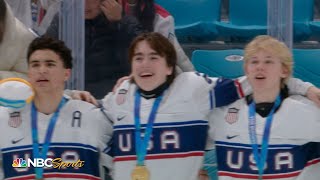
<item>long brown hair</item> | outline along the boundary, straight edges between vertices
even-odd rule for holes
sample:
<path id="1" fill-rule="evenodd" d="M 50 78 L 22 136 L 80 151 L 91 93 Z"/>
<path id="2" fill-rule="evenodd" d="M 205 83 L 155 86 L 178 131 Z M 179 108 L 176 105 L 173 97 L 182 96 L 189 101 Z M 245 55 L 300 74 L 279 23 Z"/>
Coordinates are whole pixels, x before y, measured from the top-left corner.
<path id="1" fill-rule="evenodd" d="M 5 30 L 6 18 L 6 14 L 7 10 L 6 3 L 5 4 L 4 0 L 0 0 L 0 44 L 2 41 L 4 36 Z"/>

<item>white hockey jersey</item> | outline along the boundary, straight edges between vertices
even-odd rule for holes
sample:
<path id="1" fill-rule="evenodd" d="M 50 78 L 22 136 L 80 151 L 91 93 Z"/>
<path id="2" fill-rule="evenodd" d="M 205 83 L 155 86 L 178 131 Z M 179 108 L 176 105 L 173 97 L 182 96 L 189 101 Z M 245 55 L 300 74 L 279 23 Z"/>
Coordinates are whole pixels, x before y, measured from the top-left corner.
<path id="1" fill-rule="evenodd" d="M 102 113 L 100 109 L 95 108 L 92 104 L 75 100 L 68 100 L 61 110 L 54 129 L 48 153 L 48 158 L 62 158 L 62 162 L 76 162 L 77 160 L 84 161 L 84 166 L 80 167 L 56 168 L 44 168 L 44 179 L 100 179 L 99 160 L 101 157 L 99 153 L 105 148 L 107 143 L 110 139 L 112 132 L 112 126 Z M 0 130 L 1 134 L 0 138 L 1 158 L 1 173 L 4 179 L 18 180 L 35 179 L 35 171 L 33 167 L 15 168 L 12 165 L 14 160 L 21 157 L 25 160 L 29 158 L 33 159 L 32 143 L 31 116 L 31 105 L 29 104 L 20 112 L 11 112 L 9 109 L 1 107 L 0 112 L 1 121 L 0 124 Z M 53 114 L 48 115 L 38 112 L 38 134 L 40 147 L 44 140 L 50 119 Z"/>
<path id="2" fill-rule="evenodd" d="M 197 180 L 198 171 L 202 168 L 204 151 L 206 143 L 208 123 L 208 115 L 217 100 L 214 96 L 213 88 L 216 84 L 217 78 L 210 79 L 202 74 L 192 72 L 180 74 L 165 92 L 159 108 L 156 117 L 153 127 L 153 132 L 150 140 L 145 163 L 150 172 L 152 180 Z M 114 95 L 107 96 L 104 100 L 104 105 L 109 113 L 109 117 L 114 123 L 114 129 L 112 150 L 114 158 L 114 171 L 113 175 L 115 180 L 128 180 L 132 171 L 136 164 L 136 157 L 134 133 L 134 95 L 137 89 L 136 85 L 128 82 L 125 82 Z M 153 105 L 154 99 L 147 99 L 141 98 L 141 108 L 140 117 L 143 130 L 147 123 L 150 111 Z M 232 82 L 229 91 L 235 93 L 238 99 L 237 86 Z"/>
<path id="3" fill-rule="evenodd" d="M 274 115 L 269 140 L 268 156 L 266 162 L 263 179 L 300 180 L 320 180 L 320 111 L 312 102 L 301 96 L 290 96 L 283 101 L 279 109 Z M 248 127 L 248 106 L 246 100 L 243 98 L 228 106 L 222 108 L 218 108 L 213 111 L 210 120 L 211 128 L 209 132 L 211 137 L 215 139 L 217 155 L 219 180 L 238 180 L 257 179 L 258 171 L 256 167 L 252 151 Z M 264 131 L 266 119 L 256 113 L 256 130 L 258 142 L 261 146 L 261 141 Z"/>

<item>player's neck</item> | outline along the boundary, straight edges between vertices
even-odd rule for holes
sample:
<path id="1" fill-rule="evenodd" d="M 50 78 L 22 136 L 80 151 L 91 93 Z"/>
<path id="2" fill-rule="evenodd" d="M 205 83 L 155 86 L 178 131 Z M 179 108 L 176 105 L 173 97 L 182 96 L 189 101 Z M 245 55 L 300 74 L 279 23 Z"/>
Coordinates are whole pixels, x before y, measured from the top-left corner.
<path id="1" fill-rule="evenodd" d="M 270 103 L 274 102 L 276 98 L 279 94 L 280 93 L 280 89 L 274 89 L 270 90 L 266 90 L 257 92 L 254 91 L 253 96 L 253 100 L 254 98 L 255 103 Z"/>
<path id="2" fill-rule="evenodd" d="M 51 114 L 55 112 L 63 96 L 63 90 L 62 92 L 56 93 L 52 93 L 48 94 L 44 93 L 39 93 L 35 95 L 34 102 L 38 112 L 40 112 L 46 114 Z"/>

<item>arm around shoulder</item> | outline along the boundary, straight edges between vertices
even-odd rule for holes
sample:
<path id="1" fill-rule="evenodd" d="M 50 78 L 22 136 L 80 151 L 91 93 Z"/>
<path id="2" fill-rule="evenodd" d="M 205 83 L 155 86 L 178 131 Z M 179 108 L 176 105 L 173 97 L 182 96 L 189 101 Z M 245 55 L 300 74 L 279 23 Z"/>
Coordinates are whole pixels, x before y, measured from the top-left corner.
<path id="1" fill-rule="evenodd" d="M 314 102 L 320 107 L 320 89 L 316 87 L 311 83 L 307 82 L 303 82 L 302 80 L 295 78 L 290 78 L 287 84 L 289 89 L 289 93 L 292 94 L 294 94 L 306 96 L 306 97 Z"/>

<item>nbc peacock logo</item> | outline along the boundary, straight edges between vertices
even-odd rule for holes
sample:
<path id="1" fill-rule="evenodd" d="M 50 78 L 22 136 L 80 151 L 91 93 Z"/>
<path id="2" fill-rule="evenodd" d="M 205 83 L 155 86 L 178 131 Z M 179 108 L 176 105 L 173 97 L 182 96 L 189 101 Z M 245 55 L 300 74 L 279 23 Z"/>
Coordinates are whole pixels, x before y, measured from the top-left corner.
<path id="1" fill-rule="evenodd" d="M 12 167 L 17 168 L 23 168 L 27 167 L 27 163 L 26 160 L 25 160 L 21 158 L 16 158 L 18 159 L 13 160 Z"/>

